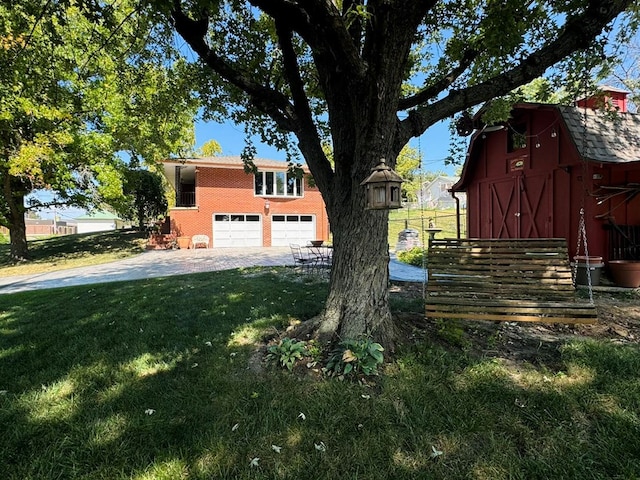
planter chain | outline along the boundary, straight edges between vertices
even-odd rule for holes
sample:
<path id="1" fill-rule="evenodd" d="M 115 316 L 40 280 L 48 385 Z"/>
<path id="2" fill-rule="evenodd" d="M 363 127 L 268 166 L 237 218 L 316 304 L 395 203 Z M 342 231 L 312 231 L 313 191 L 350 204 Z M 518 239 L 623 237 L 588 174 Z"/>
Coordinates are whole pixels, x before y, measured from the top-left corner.
<path id="1" fill-rule="evenodd" d="M 585 221 L 584 217 L 585 213 L 584 208 L 580 208 L 580 216 L 577 240 L 576 257 L 574 257 L 573 272 L 574 286 L 577 286 L 578 258 L 582 242 L 584 242 L 585 261 L 589 298 L 590 304 L 594 304 L 592 283 L 590 267 L 590 260 L 587 241 Z"/>

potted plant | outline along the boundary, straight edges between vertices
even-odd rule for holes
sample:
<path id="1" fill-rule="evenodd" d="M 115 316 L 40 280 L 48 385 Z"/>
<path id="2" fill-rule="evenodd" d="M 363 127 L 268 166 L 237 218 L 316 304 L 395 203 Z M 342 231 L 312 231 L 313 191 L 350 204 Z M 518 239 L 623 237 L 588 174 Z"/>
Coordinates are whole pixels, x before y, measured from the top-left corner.
<path id="1" fill-rule="evenodd" d="M 574 262 L 570 264 L 573 267 L 572 272 L 575 276 L 574 281 L 576 285 L 588 285 L 590 281 L 592 286 L 599 286 L 600 282 L 600 274 L 603 267 L 604 267 L 603 258 L 599 256 L 574 256 Z"/>
<path id="2" fill-rule="evenodd" d="M 191 237 L 183 235 L 183 233 L 180 228 L 175 227 L 174 230 L 178 246 L 181 249 L 188 249 L 190 246 L 191 241 Z"/>
<path id="3" fill-rule="evenodd" d="M 188 249 L 190 245 L 191 240 L 191 236 L 179 236 L 177 237 L 178 247 L 181 249 Z"/>

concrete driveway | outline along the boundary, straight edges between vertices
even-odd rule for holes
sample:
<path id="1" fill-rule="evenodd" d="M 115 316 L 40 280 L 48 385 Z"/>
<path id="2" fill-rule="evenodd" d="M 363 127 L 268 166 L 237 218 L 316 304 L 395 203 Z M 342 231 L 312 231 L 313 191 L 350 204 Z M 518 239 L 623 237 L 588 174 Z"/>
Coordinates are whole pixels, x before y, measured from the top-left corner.
<path id="1" fill-rule="evenodd" d="M 170 276 L 254 266 L 279 266 L 294 265 L 289 247 L 244 247 L 242 248 L 225 248 L 170 250 L 150 250 L 124 260 L 98 265 L 60 270 L 41 274 L 5 277 L 0 278 L 0 294 L 5 294 L 40 289 L 52 288 Z M 424 282 L 425 270 L 398 262 L 392 254 L 390 262 L 390 278 L 395 281 Z"/>

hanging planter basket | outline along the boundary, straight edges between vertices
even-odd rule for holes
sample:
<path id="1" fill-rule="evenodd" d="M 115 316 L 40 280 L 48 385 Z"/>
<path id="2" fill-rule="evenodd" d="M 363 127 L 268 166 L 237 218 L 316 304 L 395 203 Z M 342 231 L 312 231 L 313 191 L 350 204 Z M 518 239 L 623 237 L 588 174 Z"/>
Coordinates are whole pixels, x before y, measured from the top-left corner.
<path id="1" fill-rule="evenodd" d="M 604 267 L 603 258 L 599 256 L 574 256 L 574 263 L 571 263 L 572 269 L 575 275 L 575 285 L 589 285 L 589 279 L 592 286 L 600 286 L 600 276 L 602 268 Z"/>

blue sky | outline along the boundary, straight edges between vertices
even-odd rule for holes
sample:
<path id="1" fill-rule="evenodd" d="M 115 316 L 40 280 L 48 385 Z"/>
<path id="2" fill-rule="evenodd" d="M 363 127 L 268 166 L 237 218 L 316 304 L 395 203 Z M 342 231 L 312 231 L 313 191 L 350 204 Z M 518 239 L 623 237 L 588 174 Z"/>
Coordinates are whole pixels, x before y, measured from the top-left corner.
<path id="1" fill-rule="evenodd" d="M 421 153 L 423 158 L 422 169 L 426 172 L 432 172 L 443 171 L 451 175 L 455 173 L 455 167 L 445 166 L 444 161 L 449 152 L 449 140 L 450 134 L 447 122 L 439 122 L 426 131 L 419 139 L 412 139 L 410 145 Z M 244 146 L 244 134 L 242 128 L 231 123 L 221 124 L 200 122 L 196 127 L 196 148 L 200 147 L 209 140 L 216 140 L 221 145 L 224 156 L 239 156 Z M 258 157 L 274 160 L 285 160 L 285 153 L 254 139 Z"/>
<path id="2" fill-rule="evenodd" d="M 422 171 L 427 172 L 436 172 L 441 171 L 451 175 L 455 175 L 455 167 L 445 166 L 444 159 L 448 155 L 450 134 L 447 122 L 440 122 L 426 131 L 419 139 L 413 139 L 409 144 L 422 154 Z M 242 128 L 237 126 L 230 122 L 222 124 L 211 122 L 199 122 L 196 126 L 196 149 L 209 140 L 216 140 L 222 147 L 223 155 L 230 156 L 239 156 L 244 146 L 244 134 Z M 256 140 L 257 156 L 261 158 L 286 161 L 285 154 L 275 148 L 260 142 Z M 74 208 L 66 209 L 58 208 L 55 212 L 60 220 L 68 221 L 85 214 L 84 210 Z M 39 212 L 42 218 L 53 218 L 54 210 L 44 210 Z M 51 198 L 51 193 L 42 192 L 38 195 L 45 199 Z"/>

